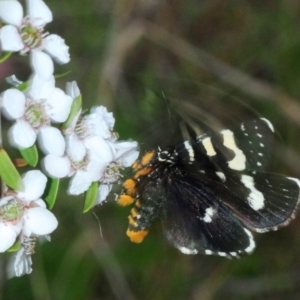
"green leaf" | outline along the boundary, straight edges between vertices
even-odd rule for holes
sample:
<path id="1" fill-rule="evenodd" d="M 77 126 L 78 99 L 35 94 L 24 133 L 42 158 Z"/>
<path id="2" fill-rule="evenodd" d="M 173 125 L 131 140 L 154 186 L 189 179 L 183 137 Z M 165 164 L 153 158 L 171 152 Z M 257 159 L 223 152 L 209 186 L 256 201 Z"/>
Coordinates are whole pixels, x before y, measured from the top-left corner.
<path id="1" fill-rule="evenodd" d="M 23 183 L 21 177 L 7 153 L 3 148 L 0 148 L 0 176 L 2 179 L 7 185 L 8 186 L 14 190 L 22 191 L 23 189 Z"/>
<path id="2" fill-rule="evenodd" d="M 79 96 L 75 98 L 72 104 L 70 113 L 67 120 L 66 120 L 62 126 L 62 129 L 64 129 L 68 128 L 75 117 L 76 117 L 82 106 L 82 98 L 81 93 Z"/>
<path id="3" fill-rule="evenodd" d="M 5 52 L 4 54 L 0 59 L 0 63 L 3 63 L 4 62 L 11 56 L 12 52 Z"/>
<path id="4" fill-rule="evenodd" d="M 22 92 L 26 91 L 29 87 L 30 85 L 30 81 L 26 81 L 22 83 L 17 86 L 16 89 L 17 89 Z"/>
<path id="5" fill-rule="evenodd" d="M 15 245 L 13 245 L 6 251 L 9 252 L 15 252 L 19 250 L 20 250 L 21 246 L 21 244 L 20 240 L 17 241 L 13 244 Z"/>
<path id="6" fill-rule="evenodd" d="M 57 196 L 59 188 L 59 184 L 60 180 L 57 178 L 51 178 L 47 180 L 49 181 L 48 182 L 46 190 L 46 195 L 44 198 L 45 202 L 48 204 L 48 208 L 51 209 L 53 208 L 56 201 Z"/>
<path id="7" fill-rule="evenodd" d="M 85 197 L 85 201 L 83 211 L 84 214 L 94 207 L 97 197 L 99 184 L 97 183 L 99 182 L 93 182 L 87 192 Z"/>
<path id="8" fill-rule="evenodd" d="M 30 166 L 35 167 L 37 165 L 38 161 L 38 153 L 37 149 L 35 145 L 34 145 L 30 147 L 25 149 L 19 149 L 20 152 L 22 156 Z"/>
<path id="9" fill-rule="evenodd" d="M 72 72 L 70 71 L 66 71 L 65 73 L 57 74 L 54 76 L 56 78 L 54 79 L 58 79 L 66 76 Z"/>

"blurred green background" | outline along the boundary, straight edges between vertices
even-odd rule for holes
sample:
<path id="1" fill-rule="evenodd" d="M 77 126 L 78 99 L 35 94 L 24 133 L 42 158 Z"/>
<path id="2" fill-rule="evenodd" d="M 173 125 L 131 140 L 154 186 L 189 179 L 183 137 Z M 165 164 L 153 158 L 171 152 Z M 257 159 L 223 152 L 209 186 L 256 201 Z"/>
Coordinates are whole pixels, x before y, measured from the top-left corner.
<path id="1" fill-rule="evenodd" d="M 55 68 L 58 74 L 71 70 L 69 75 L 58 80 L 58 85 L 64 87 L 66 81 L 76 80 L 81 90 L 85 109 L 95 105 L 106 105 L 116 116 L 116 130 L 122 139 L 132 138 L 140 143 L 142 152 L 150 147 L 158 146 L 172 138 L 172 127 L 170 113 L 166 99 L 174 99 L 184 108 L 186 103 L 196 104 L 203 117 L 226 124 L 232 118 L 243 120 L 249 117 L 250 108 L 272 121 L 280 136 L 280 142 L 276 144 L 270 156 L 270 168 L 277 172 L 300 178 L 299 137 L 300 123 L 300 1 L 294 0 L 164 0 L 66 1 L 48 0 L 48 4 L 54 15 L 54 21 L 45 28 L 50 32 L 60 34 L 70 47 L 71 63 Z M 68 197 L 64 191 L 68 182 L 63 182 L 60 195 L 54 210 L 59 222 L 59 227 L 51 236 L 52 242 L 38 245 L 33 260 L 33 275 L 7 280 L 5 276 L 5 267 L 10 254 L 0 255 L 0 296 L 4 299 L 199 299 L 300 299 L 300 218 L 296 219 L 287 227 L 279 231 L 255 236 L 257 243 L 256 251 L 251 255 L 238 260 L 229 260 L 217 257 L 184 255 L 167 243 L 163 236 L 160 224 L 154 226 L 144 242 L 139 245 L 131 244 L 125 234 L 129 209 L 116 206 L 113 194 L 107 203 L 95 208 L 93 212 L 82 215 L 83 197 Z M 10 61 L 3 76 L 13 73 L 25 81 L 30 73 L 26 60 L 15 56 Z"/>

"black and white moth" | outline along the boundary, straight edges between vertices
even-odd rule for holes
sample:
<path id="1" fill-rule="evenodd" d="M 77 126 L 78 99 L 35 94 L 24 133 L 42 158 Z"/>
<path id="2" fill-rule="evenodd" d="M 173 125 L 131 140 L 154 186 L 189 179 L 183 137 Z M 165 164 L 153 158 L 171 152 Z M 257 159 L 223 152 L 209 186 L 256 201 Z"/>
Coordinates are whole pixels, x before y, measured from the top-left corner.
<path id="1" fill-rule="evenodd" d="M 129 223 L 127 234 L 132 242 L 140 243 L 148 233 L 151 226 L 157 219 L 161 219 L 164 233 L 168 240 L 184 254 L 195 254 L 200 253 L 209 255 L 213 254 L 226 257 L 238 257 L 243 254 L 253 252 L 255 244 L 251 231 L 263 233 L 285 226 L 294 218 L 299 202 L 299 191 L 300 183 L 299 179 L 276 174 L 267 173 L 262 170 L 266 166 L 267 148 L 266 141 L 274 132 L 274 128 L 269 120 L 262 118 L 244 123 L 234 130 L 225 129 L 217 133 L 214 132 L 198 136 L 194 135 L 188 140 L 177 145 L 147 152 L 142 158 L 134 163 L 132 167 L 134 175 L 123 183 L 124 189 L 117 202 L 124 206 L 133 204 L 129 218 Z"/>

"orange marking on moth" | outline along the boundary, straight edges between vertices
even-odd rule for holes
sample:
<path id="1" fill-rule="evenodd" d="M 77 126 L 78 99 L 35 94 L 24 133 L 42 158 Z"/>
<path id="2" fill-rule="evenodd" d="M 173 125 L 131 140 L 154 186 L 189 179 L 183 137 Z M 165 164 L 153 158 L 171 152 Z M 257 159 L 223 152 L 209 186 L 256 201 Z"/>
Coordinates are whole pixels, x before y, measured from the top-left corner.
<path id="1" fill-rule="evenodd" d="M 141 168 L 141 166 L 138 161 L 136 161 L 132 164 L 131 168 L 132 166 L 132 169 L 136 170 L 140 168 Z"/>
<path id="2" fill-rule="evenodd" d="M 145 153 L 141 160 L 141 164 L 142 166 L 146 166 L 151 160 L 153 157 L 155 153 L 155 151 L 152 151 Z"/>
<path id="3" fill-rule="evenodd" d="M 132 217 L 136 218 L 137 216 L 138 218 L 139 214 L 135 208 L 133 208 L 132 207 L 131 212 Z"/>
<path id="4" fill-rule="evenodd" d="M 135 227 L 137 227 L 137 222 L 135 221 L 131 215 L 128 216 L 129 224 Z"/>
<path id="5" fill-rule="evenodd" d="M 131 179 L 127 179 L 123 184 L 123 186 L 126 190 L 126 193 L 129 195 L 134 195 L 135 191 L 136 193 L 135 185 L 136 187 L 136 183 L 135 180 Z"/>
<path id="6" fill-rule="evenodd" d="M 125 194 L 121 195 L 120 195 L 117 201 L 118 204 L 122 206 L 127 206 L 132 204 L 135 200 L 134 198 L 128 195 L 123 195 Z"/>
<path id="7" fill-rule="evenodd" d="M 141 204 L 139 200 L 138 199 L 135 203 L 136 208 L 137 207 L 141 207 Z"/>
<path id="8" fill-rule="evenodd" d="M 149 231 L 147 230 L 133 231 L 129 229 L 126 232 L 127 236 L 130 238 L 131 242 L 137 243 L 141 243 L 144 239 L 146 235 L 147 235 Z"/>
<path id="9" fill-rule="evenodd" d="M 138 177 L 146 175 L 150 173 L 153 169 L 154 168 L 148 167 L 150 168 L 145 168 L 140 170 L 135 173 L 134 178 L 138 178 Z"/>

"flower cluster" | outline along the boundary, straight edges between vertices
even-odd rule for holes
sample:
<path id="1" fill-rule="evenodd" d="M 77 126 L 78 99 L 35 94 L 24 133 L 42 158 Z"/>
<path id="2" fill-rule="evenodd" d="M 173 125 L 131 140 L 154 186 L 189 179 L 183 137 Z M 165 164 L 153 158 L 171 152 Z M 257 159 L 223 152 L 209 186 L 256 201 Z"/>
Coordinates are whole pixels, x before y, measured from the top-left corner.
<path id="1" fill-rule="evenodd" d="M 41 139 L 44 150 L 47 154 L 43 161 L 44 171 L 52 177 L 61 178 L 67 176 L 71 178 L 68 190 L 69 194 L 78 195 L 86 191 L 90 186 L 92 182 L 99 182 L 100 186 L 97 199 L 95 204 L 99 204 L 105 199 L 112 187 L 112 183 L 117 182 L 120 176 L 120 170 L 131 165 L 137 158 L 139 153 L 137 143 L 133 141 L 117 142 L 117 135 L 113 130 L 115 120 L 112 113 L 108 113 L 106 107 L 101 106 L 92 108 L 90 113 L 83 116 L 80 111 L 70 124 L 64 131 L 64 138 L 58 138 L 54 149 L 51 140 L 51 135 L 56 133 L 52 130 L 48 129 L 48 133 L 43 134 Z M 79 91 L 72 96 L 77 98 L 80 92 L 75 82 L 69 84 L 69 91 Z"/>
<path id="2" fill-rule="evenodd" d="M 9 276 L 19 276 L 32 272 L 31 256 L 34 252 L 35 244 L 38 238 L 50 239 L 49 234 L 56 229 L 58 222 L 56 218 L 41 198 L 45 193 L 46 182 L 53 182 L 65 177 L 70 178 L 68 194 L 77 195 L 90 191 L 95 182 L 97 190 L 91 205 L 85 211 L 104 201 L 111 190 L 113 184 L 119 181 L 122 169 L 131 165 L 139 157 L 138 144 L 134 141 L 118 141 L 118 135 L 114 130 L 115 118 L 102 106 L 94 107 L 88 112 L 82 112 L 80 91 L 75 81 L 67 83 L 65 91 L 57 87 L 54 75 L 54 61 L 61 64 L 69 62 L 70 58 L 68 48 L 62 38 L 57 35 L 44 32 L 44 26 L 52 20 L 52 12 L 42 0 L 26 0 L 28 14 L 24 14 L 23 6 L 16 0 L 0 0 L 0 48 L 7 59 L 13 51 L 29 57 L 33 73 L 25 83 L 19 82 L 14 75 L 9 79 L 13 86 L 1 93 L 0 98 L 3 117 L 13 122 L 8 131 L 8 141 L 11 146 L 19 149 L 24 160 L 31 166 L 37 165 L 27 157 L 37 157 L 36 145 L 44 155 L 40 162 L 41 170 L 30 170 L 21 177 L 8 156 L 0 151 L 0 159 L 6 163 L 1 167 L 0 174 L 5 186 L 0 196 L 0 252 L 18 250 L 9 264 Z M 57 198 L 52 193 L 51 198 Z"/>

